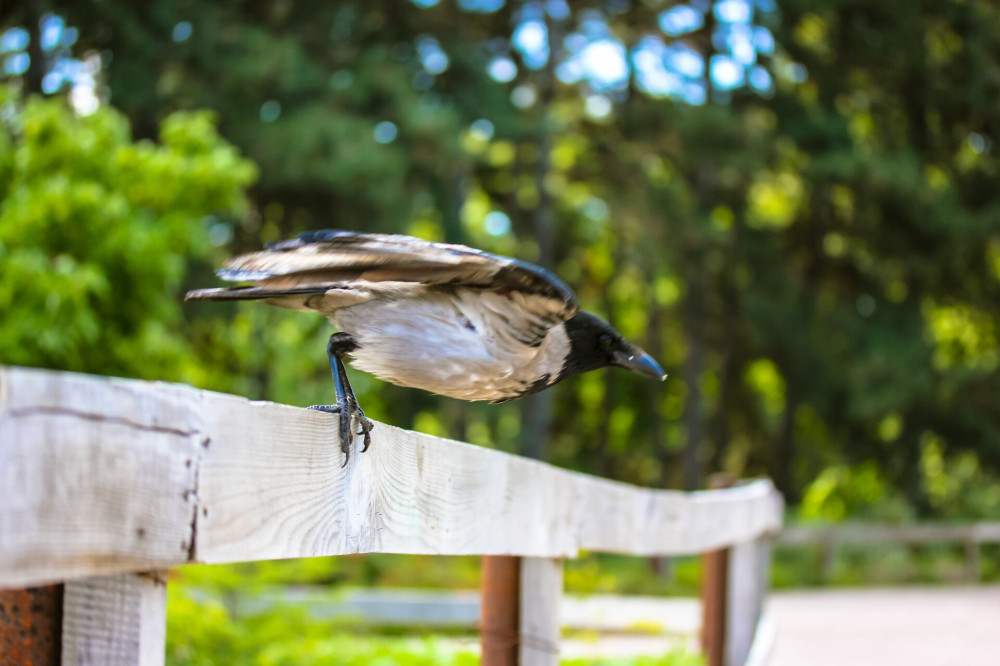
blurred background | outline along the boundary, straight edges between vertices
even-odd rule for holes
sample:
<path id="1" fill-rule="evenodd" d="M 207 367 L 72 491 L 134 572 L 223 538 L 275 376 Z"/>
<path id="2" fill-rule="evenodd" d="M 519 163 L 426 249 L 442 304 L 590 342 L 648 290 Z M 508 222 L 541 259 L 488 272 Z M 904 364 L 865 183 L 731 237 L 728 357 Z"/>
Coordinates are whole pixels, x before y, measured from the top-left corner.
<path id="1" fill-rule="evenodd" d="M 368 2 L 35 0 L 0 7 L 0 362 L 169 381 L 299 405 L 329 402 L 332 391 L 324 350 L 329 324 L 317 317 L 249 304 L 181 304 L 185 289 L 216 285 L 213 271 L 226 257 L 306 230 L 326 227 L 398 233 L 470 245 L 549 266 L 576 289 L 584 308 L 600 313 L 659 359 L 671 377 L 660 386 L 614 371 L 591 373 L 527 400 L 497 406 L 468 404 L 382 384 L 359 372 L 351 378 L 368 415 L 396 425 L 545 459 L 560 466 L 643 485 L 695 489 L 713 472 L 770 476 L 787 499 L 791 523 L 959 521 L 1000 518 L 1000 346 L 1000 205 L 994 137 L 1000 136 L 1000 11 L 991 1 L 670 0 L 405 0 Z M 475 585 L 475 563 L 377 557 L 274 565 L 265 576 L 378 583 L 396 575 L 412 584 Z M 832 582 L 947 580 L 963 573 L 958 547 L 843 553 Z M 609 590 L 694 588 L 698 563 L 653 564 L 655 584 L 644 563 L 584 560 L 566 575 L 569 585 Z M 815 584 L 815 552 L 778 552 L 778 585 Z M 206 585 L 244 585 L 235 567 L 185 573 Z M 982 561 L 982 577 L 1000 579 L 996 557 Z M 204 609 L 173 604 L 173 615 Z"/>

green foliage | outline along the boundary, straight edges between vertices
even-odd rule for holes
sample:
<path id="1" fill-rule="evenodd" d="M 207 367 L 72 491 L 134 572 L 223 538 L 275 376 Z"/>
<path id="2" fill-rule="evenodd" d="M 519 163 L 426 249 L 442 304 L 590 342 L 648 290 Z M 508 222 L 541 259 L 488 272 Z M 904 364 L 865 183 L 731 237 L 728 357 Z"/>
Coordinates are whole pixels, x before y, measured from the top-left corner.
<path id="1" fill-rule="evenodd" d="M 480 557 L 476 556 L 443 557 L 414 555 L 366 554 L 365 555 L 268 561 L 216 566 L 187 566 L 182 569 L 184 583 L 221 595 L 227 595 L 237 590 L 250 591 L 264 587 L 285 584 L 345 584 L 379 587 L 438 588 L 475 589 L 479 584 Z"/>
<path id="2" fill-rule="evenodd" d="M 259 666 L 287 666 L 311 664 L 334 666 L 357 666 L 373 664 L 408 666 L 472 666 L 479 661 L 468 642 L 460 643 L 432 637 L 416 638 L 399 638 L 346 632 L 327 621 L 316 620 L 302 607 L 278 608 L 271 612 L 248 616 L 234 617 L 224 605 L 212 600 L 191 600 L 181 589 L 171 588 L 169 603 L 167 662 L 173 666 L 210 666 L 236 664 Z"/>
<path id="3" fill-rule="evenodd" d="M 564 590 L 571 594 L 600 594 L 697 596 L 700 590 L 701 576 L 701 557 L 687 557 L 665 558 L 657 564 L 662 570 L 657 573 L 650 558 L 591 553 L 587 553 L 578 558 L 564 561 Z"/>
<path id="4" fill-rule="evenodd" d="M 263 571 L 256 577 L 243 571 L 229 581 L 227 567 L 186 567 L 181 570 L 183 578 L 172 582 L 169 588 L 169 609 L 167 635 L 167 663 L 173 666 L 211 666 L 236 663 L 257 666 L 287 666 L 311 664 L 334 666 L 381 664 L 388 666 L 418 666 L 429 665 L 473 666 L 480 661 L 477 652 L 478 637 L 471 633 L 414 632 L 401 636 L 393 631 L 352 621 L 317 618 L 304 605 L 279 604 L 264 612 L 236 612 L 236 592 L 247 592 L 237 581 L 252 585 L 268 577 Z M 604 659 L 567 659 L 561 663 L 574 666 L 697 666 L 703 663 L 702 657 L 683 651 L 676 651 L 659 657 Z M 205 586 L 213 577 L 220 585 L 214 589 Z M 406 568 L 405 560 L 399 558 L 396 563 Z"/>
<path id="5" fill-rule="evenodd" d="M 205 113 L 176 113 L 163 122 L 160 144 L 131 141 L 128 120 L 108 107 L 80 118 L 61 99 L 21 98 L 11 86 L 0 88 L 0 173 L 4 173 L 0 196 L 0 362 L 158 379 L 189 379 L 197 374 L 195 362 L 183 332 L 179 297 L 188 262 L 210 251 L 204 220 L 208 214 L 241 215 L 246 213 L 245 187 L 255 178 L 255 168 L 218 136 L 212 115 Z"/>

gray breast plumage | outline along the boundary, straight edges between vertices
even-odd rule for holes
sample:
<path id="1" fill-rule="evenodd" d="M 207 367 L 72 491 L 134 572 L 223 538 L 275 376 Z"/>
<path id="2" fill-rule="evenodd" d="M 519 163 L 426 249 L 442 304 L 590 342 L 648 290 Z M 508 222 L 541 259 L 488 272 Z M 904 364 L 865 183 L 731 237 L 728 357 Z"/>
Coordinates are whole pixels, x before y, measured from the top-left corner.
<path id="1" fill-rule="evenodd" d="M 570 345 L 563 325 L 552 326 L 541 339 L 525 340 L 523 333 L 523 314 L 509 293 L 460 288 L 452 290 L 433 290 L 420 293 L 401 293 L 395 298 L 381 298 L 337 309 L 330 316 L 337 327 L 354 337 L 359 347 L 352 353 L 353 365 L 388 382 L 465 400 L 505 400 L 542 387 L 536 384 L 542 376 L 549 385 L 557 380 Z"/>

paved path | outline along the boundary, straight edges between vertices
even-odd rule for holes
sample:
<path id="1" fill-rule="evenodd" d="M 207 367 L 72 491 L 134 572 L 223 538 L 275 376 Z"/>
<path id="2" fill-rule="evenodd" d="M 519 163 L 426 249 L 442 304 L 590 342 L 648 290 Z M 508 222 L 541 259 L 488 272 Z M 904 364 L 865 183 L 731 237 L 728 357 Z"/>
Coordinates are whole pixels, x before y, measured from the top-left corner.
<path id="1" fill-rule="evenodd" d="M 944 587 L 778 592 L 771 595 L 768 607 L 778 632 L 768 666 L 964 666 L 1000 664 L 1000 586 Z"/>

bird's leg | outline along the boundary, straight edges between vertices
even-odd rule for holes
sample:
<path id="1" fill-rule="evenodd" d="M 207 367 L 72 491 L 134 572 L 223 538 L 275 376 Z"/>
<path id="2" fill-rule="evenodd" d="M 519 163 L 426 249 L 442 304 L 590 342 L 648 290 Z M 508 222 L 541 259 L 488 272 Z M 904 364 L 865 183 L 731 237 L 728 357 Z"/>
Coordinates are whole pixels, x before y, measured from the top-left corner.
<path id="1" fill-rule="evenodd" d="M 344 465 L 346 466 L 350 453 L 350 446 L 354 439 L 352 431 L 352 419 L 356 414 L 360 428 L 359 434 L 365 436 L 361 452 L 366 451 L 370 444 L 370 432 L 373 426 L 360 407 L 348 379 L 342 359 L 346 355 L 357 348 L 357 343 L 349 334 L 341 332 L 331 335 L 327 349 L 336 395 L 336 405 L 315 405 L 309 409 L 340 414 L 340 446 L 345 456 Z"/>
<path id="2" fill-rule="evenodd" d="M 357 434 L 363 435 L 363 444 L 361 450 L 362 453 L 368 450 L 371 443 L 370 432 L 373 428 L 373 423 L 365 415 L 357 400 L 349 381 L 345 367 L 340 358 L 338 356 L 337 369 L 339 373 L 340 383 L 347 397 L 350 412 L 357 416 L 359 426 L 359 430 Z M 352 349 L 357 347 L 353 339 L 350 339 Z M 348 420 L 348 429 L 350 432 L 350 424 Z"/>

